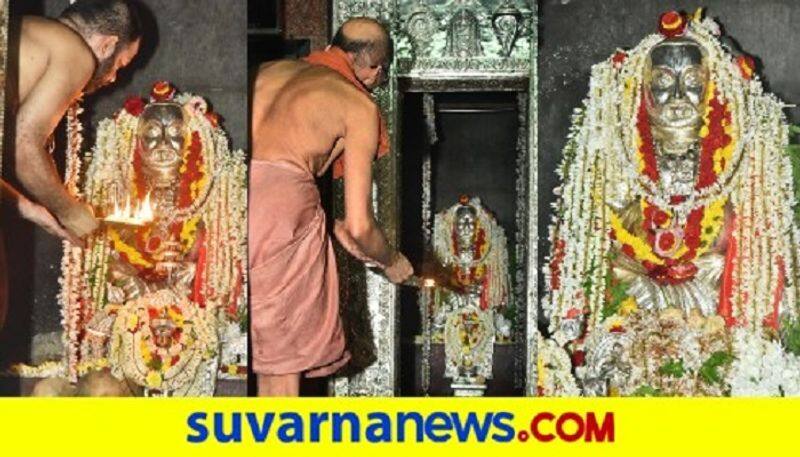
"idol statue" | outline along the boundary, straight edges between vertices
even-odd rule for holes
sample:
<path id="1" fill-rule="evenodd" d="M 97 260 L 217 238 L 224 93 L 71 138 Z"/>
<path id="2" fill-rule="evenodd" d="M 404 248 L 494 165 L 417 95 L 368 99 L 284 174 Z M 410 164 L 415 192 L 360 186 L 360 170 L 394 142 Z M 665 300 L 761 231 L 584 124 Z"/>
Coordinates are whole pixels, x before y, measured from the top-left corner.
<path id="1" fill-rule="evenodd" d="M 492 360 L 495 341 L 508 342 L 511 337 L 511 323 L 502 316 L 508 306 L 510 297 L 507 246 L 506 238 L 503 230 L 481 204 L 480 199 L 462 196 L 459 203 L 436 215 L 434 222 L 434 252 L 438 261 L 450 275 L 448 287 L 433 296 L 441 298 L 435 301 L 433 308 L 434 318 L 434 340 L 443 341 L 445 346 L 445 376 L 454 380 L 453 386 L 457 395 L 470 395 L 485 388 L 485 380 L 492 378 Z"/>
<path id="2" fill-rule="evenodd" d="M 781 101 L 765 92 L 754 72 L 753 60 L 722 45 L 719 26 L 699 12 L 692 18 L 672 11 L 661 17 L 658 34 L 650 35 L 629 52 L 620 51 L 591 69 L 590 93 L 583 108 L 576 112 L 563 157 L 561 197 L 551 230 L 552 248 L 547 275 L 548 292 L 543 305 L 550 322 L 551 339 L 540 344 L 539 385 L 541 395 L 568 395 L 576 393 L 573 381 L 553 382 L 573 375 L 584 395 L 718 395 L 787 394 L 795 383 L 774 376 L 800 376 L 800 360 L 781 340 L 782 331 L 797 325 L 798 261 L 798 231 L 793 217 L 794 195 L 791 164 L 786 154 L 787 126 Z M 761 360 L 769 351 L 776 366 L 765 370 L 745 364 L 741 360 Z M 571 364 L 541 362 L 570 360 Z"/>
<path id="3" fill-rule="evenodd" d="M 62 271 L 62 299 L 65 327 L 67 375 L 72 381 L 98 370 L 154 396 L 212 396 L 218 375 L 225 377 L 245 374 L 247 361 L 245 324 L 246 314 L 246 208 L 245 167 L 243 153 L 228 151 L 228 139 L 202 97 L 177 93 L 169 83 L 155 83 L 149 102 L 137 97 L 128 98 L 123 109 L 99 125 L 97 139 L 82 187 L 83 196 L 104 221 L 102 230 L 89 239 L 86 249 L 73 249 L 65 259 Z"/>

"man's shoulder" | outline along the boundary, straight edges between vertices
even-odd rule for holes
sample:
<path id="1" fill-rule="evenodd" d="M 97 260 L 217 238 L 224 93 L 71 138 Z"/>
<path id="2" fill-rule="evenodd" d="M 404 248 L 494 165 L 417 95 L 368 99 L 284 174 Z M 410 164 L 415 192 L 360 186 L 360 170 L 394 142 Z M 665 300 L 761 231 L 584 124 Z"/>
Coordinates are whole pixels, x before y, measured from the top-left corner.
<path id="1" fill-rule="evenodd" d="M 279 60 L 263 63 L 261 64 L 257 70 L 254 82 L 254 88 L 257 93 L 262 92 L 271 92 L 280 87 L 285 85 L 296 74 L 300 67 L 299 62 L 290 60 Z"/>
<path id="2" fill-rule="evenodd" d="M 268 80 L 287 75 L 292 74 L 307 66 L 308 64 L 304 62 L 296 60 L 283 59 L 262 63 L 259 67 L 257 73 L 257 80 Z"/>
<path id="3" fill-rule="evenodd" d="M 32 16 L 25 16 L 22 20 L 22 30 L 21 39 L 27 44 L 31 44 L 42 51 L 48 53 L 51 61 L 59 61 L 68 63 L 74 68 L 78 66 L 90 66 L 92 70 L 94 66 L 94 57 L 90 48 L 81 36 L 64 24 L 56 20 L 44 17 Z"/>
<path id="4" fill-rule="evenodd" d="M 314 73 L 309 79 L 316 77 L 314 81 L 314 86 L 318 88 L 322 94 L 348 106 L 354 105 L 367 107 L 375 105 L 373 99 L 366 93 L 341 74 L 332 69 L 322 66 L 310 66 L 309 71 Z"/>
<path id="5" fill-rule="evenodd" d="M 339 73 L 324 66 L 310 64 L 301 60 L 278 60 L 263 64 L 259 67 L 255 84 L 255 94 L 263 94 L 269 97 L 279 92 L 289 96 L 294 103 L 306 102 L 318 106 L 327 106 L 333 108 L 335 113 L 340 107 L 351 115 L 362 113 L 369 115 L 376 110 L 377 106 L 372 98 Z M 331 115 L 330 111 L 325 115 Z"/>
<path id="6" fill-rule="evenodd" d="M 24 16 L 22 19 L 22 26 L 23 38 L 33 39 L 41 43 L 46 43 L 54 45 L 61 45 L 68 46 L 80 44 L 82 47 L 87 48 L 86 44 L 82 37 L 66 25 L 56 20 L 50 18 L 37 16 Z"/>
<path id="7" fill-rule="evenodd" d="M 300 91 L 302 97 L 315 105 L 328 107 L 328 111 L 320 112 L 322 116 L 342 115 L 347 119 L 352 119 L 358 122 L 363 118 L 371 116 L 378 109 L 375 101 L 367 94 L 357 88 L 353 83 L 334 71 L 323 67 L 315 67 L 314 70 L 319 72 L 320 76 L 316 79 L 307 79 L 303 84 Z"/>
<path id="8" fill-rule="evenodd" d="M 256 85 L 263 85 L 267 87 L 275 85 L 302 89 L 303 95 L 314 96 L 329 96 L 335 98 L 343 98 L 367 101 L 371 99 L 364 94 L 345 78 L 333 70 L 323 66 L 313 65 L 301 60 L 287 60 L 268 61 L 259 67 L 256 81 Z"/>

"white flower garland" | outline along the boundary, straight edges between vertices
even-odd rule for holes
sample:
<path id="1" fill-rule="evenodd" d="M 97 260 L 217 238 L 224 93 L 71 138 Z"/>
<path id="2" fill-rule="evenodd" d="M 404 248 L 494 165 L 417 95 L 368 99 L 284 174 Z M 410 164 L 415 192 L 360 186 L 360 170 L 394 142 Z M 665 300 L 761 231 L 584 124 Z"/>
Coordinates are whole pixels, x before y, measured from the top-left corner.
<path id="1" fill-rule="evenodd" d="M 537 343 L 539 348 L 537 358 L 537 386 L 538 394 L 544 396 L 554 396 L 558 397 L 563 396 L 579 396 L 581 392 L 576 383 L 574 378 L 571 373 L 571 363 L 570 358 L 566 351 L 557 344 L 554 340 L 550 339 L 545 340 L 540 334 Z"/>
<path id="2" fill-rule="evenodd" d="M 205 228 L 206 261 L 201 292 L 206 301 L 206 307 L 216 313 L 220 322 L 226 322 L 225 308 L 231 307 L 230 301 L 238 291 L 234 306 L 239 317 L 246 319 L 247 301 L 247 259 L 246 218 L 247 198 L 245 157 L 243 151 L 230 151 L 228 137 L 221 127 L 213 125 L 206 116 L 207 104 L 201 97 L 182 92 L 173 99 L 185 107 L 187 131 L 199 133 L 208 186 L 200 194 L 208 193 L 205 198 L 198 199 L 200 206 L 191 210 L 200 216 Z M 88 163 L 85 180 L 81 181 L 78 171 L 80 167 L 79 152 L 81 148 L 80 124 L 76 121 L 69 123 L 69 141 L 67 157 L 67 186 L 77 195 L 80 182 L 85 201 L 97 208 L 108 204 L 117 185 L 128 190 L 133 177 L 133 159 L 139 118 L 122 109 L 113 117 L 99 122 L 95 147 L 85 156 Z M 60 303 L 62 307 L 68 377 L 74 382 L 80 374 L 79 367 L 93 362 L 81 358 L 81 332 L 93 315 L 105 306 L 106 280 L 111 252 L 111 244 L 104 230 L 89 238 L 87 250 L 66 245 L 62 266 Z M 247 349 L 236 343 L 240 355 L 234 356 L 227 351 L 229 362 L 246 367 Z M 76 108 L 71 118 L 78 116 Z M 228 365 L 226 372 L 233 372 Z"/>
<path id="3" fill-rule="evenodd" d="M 645 65 L 650 51 L 665 39 L 662 35 L 654 34 L 645 38 L 632 50 L 625 52 L 624 63 L 612 57 L 592 67 L 588 96 L 582 109 L 576 110 L 558 174 L 563 184 L 550 228 L 550 241 L 553 248 L 545 274 L 548 291 L 543 303 L 545 314 L 550 320 L 550 331 L 558 335 L 571 334 L 567 341 L 575 339 L 575 321 L 584 319 L 590 333 L 600 321 L 605 296 L 611 241 L 608 234 L 611 227 L 608 208 L 624 204 L 638 197 L 645 197 L 657 205 L 671 206 L 656 186 L 642 179 L 636 159 L 638 135 L 636 125 Z M 795 204 L 791 166 L 785 150 L 788 140 L 787 126 L 782 110 L 784 106 L 775 96 L 766 93 L 757 77 L 750 80 L 742 76 L 740 68 L 718 40 L 719 26 L 710 19 L 690 22 L 685 36 L 699 43 L 708 61 L 711 78 L 721 100 L 728 103 L 732 118 L 733 155 L 716 182 L 691 196 L 679 209 L 686 211 L 727 195 L 737 216 L 732 247 L 737 253 L 731 296 L 734 318 L 761 339 L 763 321 L 773 317 L 774 296 L 784 278 L 780 315 L 796 318 L 800 267 L 800 233 L 793 219 L 792 209 Z"/>
<path id="4" fill-rule="evenodd" d="M 186 396 L 203 396 L 212 395 L 215 386 L 194 382 L 207 361 L 218 356 L 218 339 L 216 327 L 217 323 L 212 311 L 200 308 L 186 298 L 177 296 L 171 290 L 161 290 L 153 294 L 149 294 L 127 303 L 118 313 L 108 353 L 111 372 L 117 378 L 130 380 L 149 389 L 168 392 L 176 392 Z M 173 338 L 169 347 L 160 349 L 152 340 L 151 318 L 147 315 L 150 308 L 164 310 L 174 307 L 180 310 L 180 322 L 174 323 L 181 331 L 180 339 Z M 160 369 L 154 369 L 148 365 L 149 358 L 156 356 L 165 361 Z M 167 365 L 166 360 L 175 356 L 179 357 L 179 362 Z"/>
<path id="5" fill-rule="evenodd" d="M 776 341 L 769 341 L 762 338 L 757 334 L 742 328 L 738 328 L 733 331 L 733 345 L 736 358 L 732 366 L 729 380 L 732 396 L 800 396 L 800 358 L 793 354 L 786 352 L 782 346 Z"/>
<path id="6" fill-rule="evenodd" d="M 78 352 L 78 336 L 83 316 L 79 298 L 85 289 L 85 283 L 80 275 L 74 273 L 68 266 L 81 263 L 82 249 L 64 240 L 61 267 L 62 275 L 59 281 L 61 288 L 59 299 L 61 303 L 67 305 L 62 307 L 62 325 L 65 330 L 63 336 L 67 359 L 67 377 L 73 381 L 77 380 Z M 67 110 L 67 138 L 65 184 L 67 191 L 77 198 L 82 197 L 78 185 L 80 180 L 81 160 L 79 153 L 83 147 L 82 125 L 78 117 L 83 111 L 78 100 Z"/>

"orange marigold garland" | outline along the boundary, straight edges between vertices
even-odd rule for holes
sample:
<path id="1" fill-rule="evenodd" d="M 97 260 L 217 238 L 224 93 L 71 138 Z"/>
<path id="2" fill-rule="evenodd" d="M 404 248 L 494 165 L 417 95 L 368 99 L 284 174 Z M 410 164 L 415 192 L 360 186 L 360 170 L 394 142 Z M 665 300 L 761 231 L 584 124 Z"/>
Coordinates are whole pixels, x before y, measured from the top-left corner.
<path id="1" fill-rule="evenodd" d="M 181 169 L 181 178 L 179 186 L 178 202 L 179 208 L 189 208 L 200 191 L 200 184 L 204 183 L 206 175 L 202 154 L 202 145 L 199 133 L 195 131 L 191 133 L 191 141 L 184 157 Z"/>
<path id="2" fill-rule="evenodd" d="M 563 239 L 558 238 L 553 244 L 554 253 L 550 262 L 550 269 L 551 273 L 550 280 L 550 286 L 551 290 L 558 290 L 561 286 L 561 265 L 563 262 L 566 255 L 565 251 L 566 245 Z"/>
<path id="3" fill-rule="evenodd" d="M 736 59 L 736 64 L 739 66 L 742 77 L 747 80 L 750 80 L 754 77 L 756 68 L 755 60 L 751 56 L 742 54 L 744 55 L 739 55 Z"/>
<path id="4" fill-rule="evenodd" d="M 730 156 L 723 152 L 732 145 L 732 138 L 726 126 L 731 126 L 731 113 L 727 108 L 727 104 L 721 101 L 712 83 L 708 91 L 710 95 L 707 101 L 707 112 L 704 125 L 701 129 L 701 150 L 696 189 L 700 190 L 716 183 L 718 176 L 726 167 Z"/>

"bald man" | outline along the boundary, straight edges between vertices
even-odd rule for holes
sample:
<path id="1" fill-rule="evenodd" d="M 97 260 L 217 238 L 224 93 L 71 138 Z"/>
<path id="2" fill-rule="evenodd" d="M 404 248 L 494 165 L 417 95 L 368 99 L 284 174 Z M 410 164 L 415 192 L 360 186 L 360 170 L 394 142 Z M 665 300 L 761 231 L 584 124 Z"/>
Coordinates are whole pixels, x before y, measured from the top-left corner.
<path id="1" fill-rule="evenodd" d="M 262 396 L 298 396 L 300 377 L 326 376 L 336 372 L 349 358 L 339 317 L 338 282 L 334 253 L 326 229 L 315 178 L 322 176 L 332 165 L 334 178 L 344 178 L 345 218 L 334 223 L 334 232 L 345 249 L 354 256 L 379 268 L 392 283 L 402 283 L 414 273 L 405 256 L 391 249 L 372 215 L 372 163 L 375 156 L 389 151 L 387 133 L 378 108 L 369 94 L 384 80 L 391 55 L 391 44 L 388 34 L 381 24 L 371 19 L 357 18 L 345 22 L 326 50 L 314 53 L 303 61 L 278 61 L 262 65 L 255 81 L 252 124 L 253 161 L 251 167 L 249 217 L 249 236 L 251 303 L 251 327 L 253 370 L 258 376 L 258 393 Z"/>

